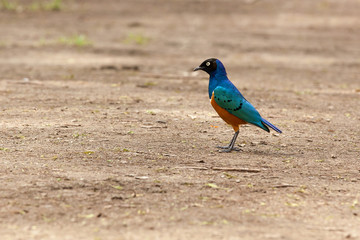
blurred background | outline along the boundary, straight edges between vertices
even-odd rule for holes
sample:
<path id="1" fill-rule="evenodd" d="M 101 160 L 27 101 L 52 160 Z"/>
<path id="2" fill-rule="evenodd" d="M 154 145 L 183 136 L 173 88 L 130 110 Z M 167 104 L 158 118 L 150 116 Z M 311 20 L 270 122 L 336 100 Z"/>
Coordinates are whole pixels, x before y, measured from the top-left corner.
<path id="1" fill-rule="evenodd" d="M 78 78 L 92 79 L 92 71 L 81 72 L 81 69 L 95 67 L 110 64 L 122 67 L 130 66 L 142 71 L 175 74 L 181 74 L 189 71 L 203 60 L 210 57 L 217 57 L 230 67 L 237 78 L 242 73 L 254 78 L 253 72 L 261 72 L 272 78 L 271 73 L 280 71 L 286 80 L 280 83 L 290 86 L 291 82 L 299 80 L 302 69 L 308 69 L 336 82 L 347 82 L 355 77 L 345 70 L 357 68 L 359 63 L 359 1 L 337 1 L 333 0 L 315 1 L 298 0 L 286 1 L 269 0 L 209 1 L 195 0 L 191 1 L 163 0 L 107 1 L 48 0 L 0 0 L 0 35 L 1 73 L 4 78 L 62 78 L 65 70 L 72 73 Z M 321 70 L 329 66 L 342 76 L 329 76 Z M 272 83 L 280 84 L 278 77 L 271 79 Z M 287 76 L 293 75 L 293 80 Z"/>

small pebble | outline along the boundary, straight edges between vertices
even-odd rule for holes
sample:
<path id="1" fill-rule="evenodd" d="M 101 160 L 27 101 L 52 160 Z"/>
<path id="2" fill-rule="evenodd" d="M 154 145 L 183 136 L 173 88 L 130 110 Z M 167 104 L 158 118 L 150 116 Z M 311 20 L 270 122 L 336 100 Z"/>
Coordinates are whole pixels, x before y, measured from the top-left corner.
<path id="1" fill-rule="evenodd" d="M 147 176 L 136 176 L 135 179 L 137 179 L 144 180 L 150 178 Z"/>

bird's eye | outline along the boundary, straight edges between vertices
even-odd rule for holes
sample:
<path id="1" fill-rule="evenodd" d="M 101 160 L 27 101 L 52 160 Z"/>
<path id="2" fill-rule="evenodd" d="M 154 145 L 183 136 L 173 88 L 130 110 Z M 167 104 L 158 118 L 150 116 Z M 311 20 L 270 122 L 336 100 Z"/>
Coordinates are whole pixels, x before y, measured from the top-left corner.
<path id="1" fill-rule="evenodd" d="M 210 62 L 206 62 L 206 66 L 210 67 L 208 66 L 210 66 Z"/>

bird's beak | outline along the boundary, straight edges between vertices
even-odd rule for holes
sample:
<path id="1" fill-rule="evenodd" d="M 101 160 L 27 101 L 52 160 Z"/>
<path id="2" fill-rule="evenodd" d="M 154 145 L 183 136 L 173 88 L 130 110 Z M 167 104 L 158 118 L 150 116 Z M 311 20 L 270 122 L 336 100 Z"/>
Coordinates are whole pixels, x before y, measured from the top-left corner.
<path id="1" fill-rule="evenodd" d="M 203 68 L 201 67 L 196 67 L 196 69 L 195 67 L 193 71 L 203 70 Z"/>

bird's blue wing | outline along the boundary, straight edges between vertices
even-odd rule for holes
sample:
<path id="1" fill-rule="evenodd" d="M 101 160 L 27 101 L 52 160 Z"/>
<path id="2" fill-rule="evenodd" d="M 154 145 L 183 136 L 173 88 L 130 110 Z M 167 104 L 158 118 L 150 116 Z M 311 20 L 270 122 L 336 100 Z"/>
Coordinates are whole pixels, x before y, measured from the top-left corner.
<path id="1" fill-rule="evenodd" d="M 262 123 L 262 119 L 258 111 L 242 96 L 240 92 L 230 87 L 225 87 L 219 86 L 214 89 L 214 99 L 217 104 L 224 109 L 235 116 L 247 122 L 255 125 L 269 132 L 269 129 Z"/>

